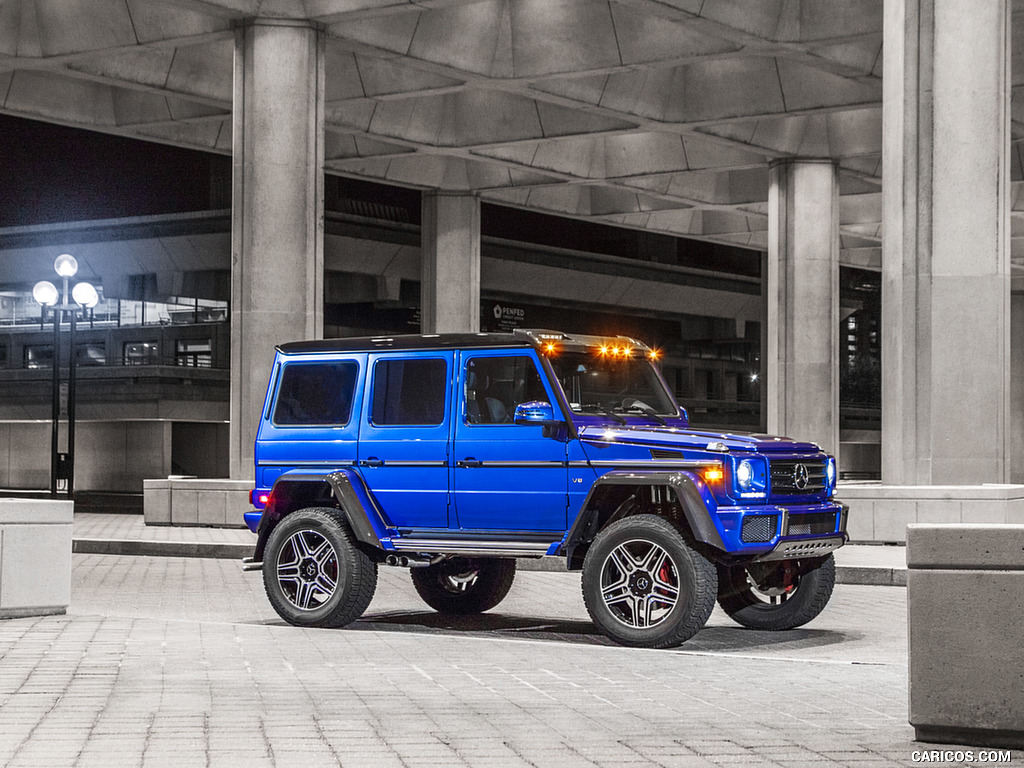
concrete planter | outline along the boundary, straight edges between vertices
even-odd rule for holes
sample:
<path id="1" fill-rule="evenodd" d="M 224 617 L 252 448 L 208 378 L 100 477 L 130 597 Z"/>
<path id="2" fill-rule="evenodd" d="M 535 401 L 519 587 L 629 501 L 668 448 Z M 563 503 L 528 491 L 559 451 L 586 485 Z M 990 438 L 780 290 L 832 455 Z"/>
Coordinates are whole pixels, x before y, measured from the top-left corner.
<path id="1" fill-rule="evenodd" d="M 252 481 L 238 481 L 223 479 L 202 479 L 179 477 L 171 477 L 164 480 L 147 480 L 143 481 L 144 495 L 144 518 L 147 525 L 220 527 L 241 528 L 245 526 L 243 514 L 250 509 L 249 492 L 253 486 Z"/>
<path id="2" fill-rule="evenodd" d="M 22 499 L 0 499 L 0 618 L 64 614 L 70 602 L 73 517 L 73 501 Z"/>
<path id="3" fill-rule="evenodd" d="M 994 484 L 971 486 L 890 486 L 869 482 L 840 483 L 836 497 L 849 505 L 848 532 L 854 543 L 873 542 L 904 543 L 908 524 L 1024 524 L 1024 485 Z"/>
<path id="4" fill-rule="evenodd" d="M 910 720 L 920 741 L 999 747 L 1024 748 L 1024 533 L 1024 525 L 993 525 L 980 526 L 964 525 L 910 525 L 907 532 Z"/>

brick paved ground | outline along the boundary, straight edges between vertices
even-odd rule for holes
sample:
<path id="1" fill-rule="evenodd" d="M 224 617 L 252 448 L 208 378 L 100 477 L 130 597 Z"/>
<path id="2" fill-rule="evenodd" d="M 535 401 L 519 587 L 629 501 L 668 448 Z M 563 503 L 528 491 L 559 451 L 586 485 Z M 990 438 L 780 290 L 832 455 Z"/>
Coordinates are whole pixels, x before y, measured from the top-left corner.
<path id="1" fill-rule="evenodd" d="M 449 623 L 424 610 L 403 570 L 382 568 L 380 588 L 365 618 L 348 630 L 302 630 L 281 624 L 263 596 L 259 573 L 243 573 L 230 560 L 75 555 L 73 602 L 68 616 L 0 622 L 0 766 L 353 766 L 357 768 L 435 766 L 784 766 L 788 767 L 910 765 L 912 730 L 906 723 L 905 590 L 891 587 L 839 586 L 827 612 L 806 629 L 777 634 L 743 631 L 718 614 L 696 638 L 675 651 L 646 651 L 613 647 L 587 623 L 575 574 L 522 572 L 508 599 L 492 615 Z"/>

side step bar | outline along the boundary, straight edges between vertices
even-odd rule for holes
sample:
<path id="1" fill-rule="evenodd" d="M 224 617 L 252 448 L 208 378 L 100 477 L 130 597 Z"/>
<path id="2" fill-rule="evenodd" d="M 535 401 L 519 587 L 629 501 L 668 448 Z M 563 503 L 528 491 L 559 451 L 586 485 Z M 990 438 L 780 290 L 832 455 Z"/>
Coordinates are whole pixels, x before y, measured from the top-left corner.
<path id="1" fill-rule="evenodd" d="M 412 538 L 404 539 L 391 539 L 394 550 L 407 552 L 457 554 L 471 556 L 539 557 L 545 555 L 553 542 L 507 542 L 495 541 Z"/>

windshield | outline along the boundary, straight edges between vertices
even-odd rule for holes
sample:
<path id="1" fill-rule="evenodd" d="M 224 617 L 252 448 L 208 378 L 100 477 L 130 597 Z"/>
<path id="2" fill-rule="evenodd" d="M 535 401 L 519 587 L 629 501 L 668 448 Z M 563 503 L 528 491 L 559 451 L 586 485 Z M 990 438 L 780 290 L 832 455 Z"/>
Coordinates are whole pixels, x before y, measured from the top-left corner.
<path id="1" fill-rule="evenodd" d="M 599 350 L 589 351 L 562 350 L 547 356 L 553 368 L 573 412 L 617 416 L 620 422 L 623 415 L 678 416 L 675 404 L 650 361 L 628 355 L 602 354 Z"/>

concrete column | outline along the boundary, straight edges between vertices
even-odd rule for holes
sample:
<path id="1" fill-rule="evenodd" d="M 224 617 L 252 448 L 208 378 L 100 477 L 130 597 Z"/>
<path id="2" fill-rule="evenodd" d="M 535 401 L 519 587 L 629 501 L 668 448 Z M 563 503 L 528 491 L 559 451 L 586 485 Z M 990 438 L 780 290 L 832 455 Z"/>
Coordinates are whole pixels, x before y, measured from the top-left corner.
<path id="1" fill-rule="evenodd" d="M 1009 3 L 1004 0 L 884 0 L 883 163 L 882 418 L 882 480 L 885 485 L 924 485 L 1001 483 L 1008 480 L 1010 282 L 1009 273 Z"/>
<path id="2" fill-rule="evenodd" d="M 257 19 L 246 23 L 236 31 L 233 126 L 233 153 L 230 470 L 232 479 L 248 479 L 253 475 L 253 446 L 276 343 L 323 336 L 323 199 L 325 34 L 307 22 Z"/>
<path id="3" fill-rule="evenodd" d="M 767 345 L 762 355 L 767 375 L 767 431 L 817 443 L 825 450 L 836 455 L 839 446 L 838 379 L 839 248 L 838 235 L 838 177 L 836 167 L 831 161 L 789 160 L 771 164 L 769 184 L 769 243 L 767 274 Z"/>
<path id="4" fill-rule="evenodd" d="M 476 194 L 437 192 L 423 192 L 421 235 L 421 329 L 423 333 L 478 332 L 480 327 L 480 200 Z"/>
<path id="5" fill-rule="evenodd" d="M 1011 293 L 1011 356 L 1010 439 L 1010 482 L 1016 484 L 1024 484 L 1024 293 Z"/>

